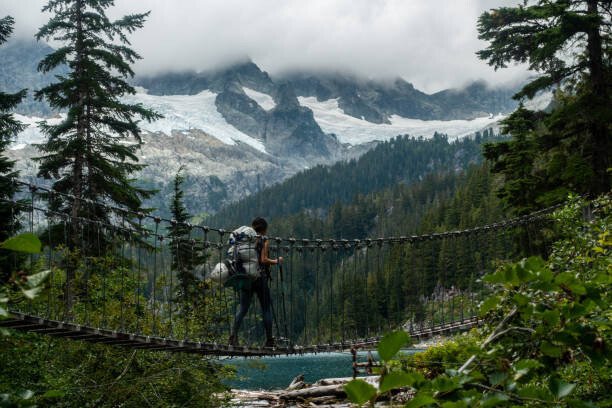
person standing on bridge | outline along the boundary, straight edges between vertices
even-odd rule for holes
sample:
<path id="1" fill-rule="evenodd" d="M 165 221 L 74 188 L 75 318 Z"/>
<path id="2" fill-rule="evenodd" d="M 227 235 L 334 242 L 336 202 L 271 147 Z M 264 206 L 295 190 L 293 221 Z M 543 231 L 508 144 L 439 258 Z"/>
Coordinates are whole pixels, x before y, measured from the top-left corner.
<path id="1" fill-rule="evenodd" d="M 265 347 L 275 347 L 275 341 L 272 335 L 272 326 L 273 320 L 271 295 L 268 283 L 270 279 L 270 266 L 282 264 L 283 258 L 269 259 L 269 242 L 266 236 L 268 228 L 268 222 L 259 216 L 252 221 L 252 227 L 258 235 L 256 243 L 256 251 L 258 255 L 259 271 L 259 276 L 249 285 L 243 286 L 240 290 L 239 298 L 240 302 L 239 309 L 235 317 L 234 323 L 229 340 L 229 344 L 233 346 L 238 346 L 238 332 L 244 318 L 247 314 L 254 294 L 256 294 L 260 303 L 262 311 L 262 316 L 266 337 Z"/>

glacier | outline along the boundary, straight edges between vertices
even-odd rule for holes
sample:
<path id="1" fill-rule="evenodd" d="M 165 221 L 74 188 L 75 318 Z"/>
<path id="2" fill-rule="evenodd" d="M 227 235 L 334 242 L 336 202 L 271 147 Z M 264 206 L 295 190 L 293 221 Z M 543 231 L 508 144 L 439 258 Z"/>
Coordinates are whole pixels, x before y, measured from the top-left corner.
<path id="1" fill-rule="evenodd" d="M 156 96 L 147 94 L 141 88 L 138 93 L 124 97 L 122 101 L 130 103 L 140 103 L 164 115 L 162 119 L 149 123 L 142 121 L 140 125 L 143 131 L 151 133 L 161 133 L 171 137 L 174 131 L 185 132 L 197 130 L 207 134 L 219 140 L 224 144 L 232 146 L 240 142 L 245 144 L 261 152 L 266 153 L 265 145 L 260 141 L 240 131 L 226 122 L 216 108 L 215 101 L 217 94 L 209 91 L 204 91 L 195 95 Z M 16 140 L 11 146 L 12 151 L 22 149 L 26 146 L 42 142 L 44 138 L 37 123 L 45 120 L 50 124 L 56 124 L 65 118 L 64 114 L 48 119 L 37 117 L 32 117 L 16 114 L 16 119 L 28 127 L 19 134 Z"/>
<path id="2" fill-rule="evenodd" d="M 431 137 L 435 132 L 447 134 L 450 139 L 465 137 L 488 127 L 496 127 L 505 116 L 501 114 L 482 117 L 471 120 L 425 120 L 405 118 L 395 115 L 390 116 L 390 124 L 377 124 L 348 115 L 339 107 L 338 98 L 319 102 L 316 97 L 298 97 L 299 104 L 312 110 L 316 121 L 325 133 L 334 134 L 341 143 L 354 146 L 371 142 L 388 140 L 399 135 L 408 134 L 412 136 Z M 228 123 L 218 111 L 215 103 L 216 93 L 206 90 L 194 95 L 177 95 L 161 96 L 148 94 L 145 89 L 139 88 L 137 93 L 123 98 L 127 103 L 140 103 L 162 114 L 163 118 L 152 123 L 142 122 L 141 127 L 144 132 L 159 133 L 171 137 L 174 132 L 186 133 L 196 129 L 215 138 L 227 145 L 233 146 L 239 143 L 243 143 L 265 154 L 267 149 L 262 141 L 244 133 Z M 43 141 L 43 137 L 36 123 L 46 119 L 20 115 L 16 115 L 16 119 L 29 126 L 17 138 L 10 149 L 17 150 Z M 245 93 L 265 110 L 273 110 L 276 106 L 273 97 L 243 86 Z M 56 124 L 66 116 L 60 115 L 47 120 L 50 124 Z"/>
<path id="3" fill-rule="evenodd" d="M 65 118 L 65 114 L 58 115 L 52 118 L 44 118 L 33 116 L 26 116 L 15 113 L 14 115 L 15 119 L 27 127 L 20 133 L 18 135 L 15 141 L 8 147 L 12 150 L 20 150 L 29 145 L 44 143 L 45 137 L 40 130 L 37 123 L 44 121 L 51 125 L 55 125 L 60 123 Z"/>
<path id="4" fill-rule="evenodd" d="M 348 115 L 339 107 L 338 99 L 331 99 L 324 101 L 318 101 L 316 97 L 298 97 L 300 104 L 312 110 L 316 121 L 324 132 L 335 134 L 340 142 L 355 145 L 371 142 L 388 140 L 399 135 L 407 134 L 414 136 L 432 137 L 435 132 L 447 134 L 450 140 L 468 136 L 489 127 L 496 127 L 498 122 L 506 116 L 501 114 L 491 115 L 470 120 L 451 120 L 447 121 L 437 120 L 423 120 L 406 118 L 395 115 L 390 116 L 390 124 L 377 124 Z"/>
<path id="5" fill-rule="evenodd" d="M 256 91 L 247 87 L 242 87 L 243 90 L 248 97 L 253 100 L 264 110 L 269 111 L 275 108 L 276 104 L 272 96 L 268 95 L 268 94 Z"/>
<path id="6" fill-rule="evenodd" d="M 122 98 L 129 103 L 140 103 L 164 115 L 164 118 L 151 123 L 141 122 L 141 128 L 151 133 L 160 132 L 169 136 L 175 131 L 185 131 L 198 130 L 216 138 L 228 145 L 234 145 L 239 141 L 261 152 L 267 153 L 263 142 L 244 133 L 229 124 L 218 111 L 215 102 L 217 94 L 207 90 L 194 95 L 179 95 L 163 96 L 151 95 L 142 91 Z"/>

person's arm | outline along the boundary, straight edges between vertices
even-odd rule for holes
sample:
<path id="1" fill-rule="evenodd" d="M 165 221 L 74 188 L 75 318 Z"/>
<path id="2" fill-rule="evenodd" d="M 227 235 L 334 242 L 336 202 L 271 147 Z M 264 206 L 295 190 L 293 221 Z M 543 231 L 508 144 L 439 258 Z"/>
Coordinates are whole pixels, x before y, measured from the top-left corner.
<path id="1" fill-rule="evenodd" d="M 280 257 L 276 259 L 271 259 L 267 256 L 269 256 L 269 241 L 266 240 L 264 243 L 263 250 L 262 248 L 260 263 L 266 265 L 276 265 L 280 263 L 282 263 L 283 258 L 281 257 Z"/>

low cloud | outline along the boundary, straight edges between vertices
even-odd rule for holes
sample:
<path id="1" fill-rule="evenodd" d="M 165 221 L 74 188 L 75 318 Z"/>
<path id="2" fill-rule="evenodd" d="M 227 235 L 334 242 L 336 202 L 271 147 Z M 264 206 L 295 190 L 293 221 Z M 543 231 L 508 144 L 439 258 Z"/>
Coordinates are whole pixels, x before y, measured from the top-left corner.
<path id="1" fill-rule="evenodd" d="M 131 36 L 134 46 L 144 59 L 136 64 L 138 74 L 152 74 L 163 71 L 204 70 L 225 65 L 248 56 L 273 75 L 296 70 L 348 71 L 365 77 L 378 78 L 401 76 L 419 88 L 429 92 L 460 85 L 479 78 L 497 84 L 524 78 L 527 71 L 523 65 L 496 72 L 474 54 L 487 45 L 477 39 L 476 20 L 484 10 L 502 5 L 516 4 L 518 0 L 250 0 L 116 0 L 116 7 L 109 13 L 113 16 L 151 10 L 152 14 L 144 28 Z M 16 37 L 31 37 L 49 16 L 39 12 L 45 2 L 41 0 L 0 0 L 0 14 L 12 14 L 17 21 Z"/>

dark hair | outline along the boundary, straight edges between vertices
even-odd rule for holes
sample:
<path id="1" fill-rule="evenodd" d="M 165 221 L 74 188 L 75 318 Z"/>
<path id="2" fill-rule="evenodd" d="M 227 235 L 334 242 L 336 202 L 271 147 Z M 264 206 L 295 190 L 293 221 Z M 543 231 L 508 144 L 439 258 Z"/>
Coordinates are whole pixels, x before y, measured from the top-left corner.
<path id="1" fill-rule="evenodd" d="M 254 230 L 258 233 L 262 233 L 266 232 L 268 225 L 267 221 L 264 218 L 258 217 L 252 221 L 252 226 Z"/>

